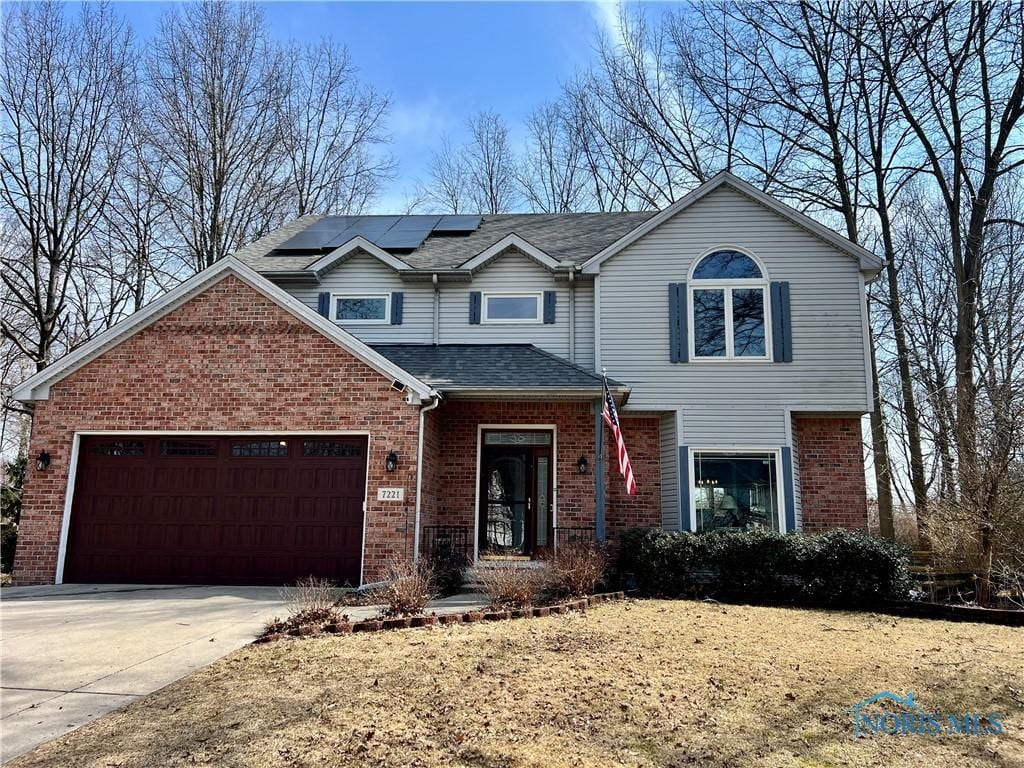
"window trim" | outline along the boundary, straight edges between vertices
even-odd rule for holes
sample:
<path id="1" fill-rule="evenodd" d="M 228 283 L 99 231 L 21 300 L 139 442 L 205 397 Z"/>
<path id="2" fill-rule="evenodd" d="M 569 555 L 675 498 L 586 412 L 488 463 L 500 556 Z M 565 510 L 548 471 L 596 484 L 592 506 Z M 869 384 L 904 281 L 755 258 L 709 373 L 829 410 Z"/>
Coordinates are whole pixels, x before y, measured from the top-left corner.
<path id="1" fill-rule="evenodd" d="M 689 530 L 699 534 L 697 512 L 695 458 L 696 453 L 724 456 L 751 454 L 771 455 L 775 461 L 777 482 L 776 497 L 778 532 L 785 534 L 791 532 L 786 529 L 785 486 L 786 480 L 782 462 L 782 452 L 781 448 L 759 446 L 703 447 L 696 447 L 690 446 L 688 450 L 689 516 L 690 526 Z"/>
<path id="2" fill-rule="evenodd" d="M 689 360 L 704 363 L 773 363 L 773 351 L 770 279 L 763 263 L 757 256 L 745 249 L 730 245 L 719 245 L 704 251 L 691 264 L 687 278 L 687 340 Z M 763 356 L 735 356 L 732 289 L 761 289 L 763 298 L 765 343 L 765 352 Z M 694 293 L 698 290 L 722 290 L 724 294 L 724 317 L 726 333 L 725 356 L 701 356 L 696 354 L 695 343 L 696 323 Z M 734 251 L 749 257 L 761 270 L 762 278 L 724 279 L 704 279 L 692 277 L 697 267 L 704 258 L 722 250 Z"/>
<path id="3" fill-rule="evenodd" d="M 330 292 L 330 307 L 331 321 L 340 325 L 383 325 L 390 324 L 391 318 L 391 292 L 366 294 L 338 293 Z M 383 299 L 385 303 L 383 317 L 379 319 L 340 319 L 336 318 L 337 310 L 337 303 L 338 299 Z"/>
<path id="4" fill-rule="evenodd" d="M 481 324 L 500 325 L 532 325 L 543 324 L 543 291 L 496 291 L 494 292 L 481 292 Z M 497 318 L 493 319 L 489 318 L 489 301 L 490 297 L 501 298 L 535 298 L 536 312 L 534 318 Z"/>

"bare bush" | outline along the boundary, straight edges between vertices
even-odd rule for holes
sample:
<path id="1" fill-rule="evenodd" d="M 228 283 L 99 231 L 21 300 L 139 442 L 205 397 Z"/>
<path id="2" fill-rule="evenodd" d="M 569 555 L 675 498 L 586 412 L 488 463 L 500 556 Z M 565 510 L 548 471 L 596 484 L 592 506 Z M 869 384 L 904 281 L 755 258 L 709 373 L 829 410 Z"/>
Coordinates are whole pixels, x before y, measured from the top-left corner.
<path id="1" fill-rule="evenodd" d="M 341 621 L 342 617 L 336 606 L 335 587 L 330 580 L 309 576 L 298 580 L 295 584 L 282 588 L 281 596 L 287 606 L 288 618 L 285 623 L 291 626 L 297 626 L 307 624 L 322 624 Z"/>
<path id="2" fill-rule="evenodd" d="M 481 591 L 489 600 L 492 606 L 502 609 L 517 609 L 533 605 L 548 586 L 550 579 L 550 567 L 546 564 L 537 565 L 527 567 L 515 562 L 498 562 L 478 569 L 477 580 Z"/>
<path id="3" fill-rule="evenodd" d="M 311 610 L 318 611 L 333 608 L 335 604 L 335 587 L 331 581 L 310 575 L 310 576 L 297 580 L 295 584 L 281 588 L 281 596 L 288 608 L 290 614 Z"/>
<path id="4" fill-rule="evenodd" d="M 373 602 L 383 604 L 382 615 L 392 617 L 413 616 L 422 615 L 427 605 L 436 595 L 433 570 L 428 563 L 423 560 L 415 562 L 402 558 L 397 558 L 390 561 L 386 567 L 384 584 L 370 591 Z"/>
<path id="5" fill-rule="evenodd" d="M 594 543 L 571 543 L 559 547 L 555 556 L 551 562 L 551 582 L 550 587 L 554 593 L 570 596 L 585 596 L 593 593 L 597 585 L 603 579 L 608 560 L 605 549 Z"/>
<path id="6" fill-rule="evenodd" d="M 335 587 L 331 581 L 310 575 L 291 585 L 282 588 L 280 593 L 289 613 L 285 619 L 275 618 L 265 624 L 260 637 L 268 638 L 284 634 L 319 634 L 328 625 L 345 623 L 349 618 L 338 611 L 335 601 Z"/>

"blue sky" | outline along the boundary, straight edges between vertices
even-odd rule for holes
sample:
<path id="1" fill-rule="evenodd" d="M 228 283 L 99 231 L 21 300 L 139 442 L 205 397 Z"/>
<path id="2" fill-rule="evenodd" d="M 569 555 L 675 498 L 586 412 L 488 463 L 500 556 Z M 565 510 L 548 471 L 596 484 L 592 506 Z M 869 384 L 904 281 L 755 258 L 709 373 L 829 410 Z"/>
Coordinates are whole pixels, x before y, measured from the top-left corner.
<path id="1" fill-rule="evenodd" d="M 561 83 L 592 62 L 595 30 L 614 19 L 616 5 L 610 2 L 450 2 L 270 2 L 263 5 L 270 30 L 278 38 L 312 41 L 328 35 L 348 47 L 364 79 L 393 98 L 389 127 L 393 141 L 391 151 L 399 163 L 398 174 L 376 206 L 380 210 L 396 210 L 419 179 L 425 178 L 430 155 L 446 132 L 458 140 L 467 117 L 482 109 L 496 110 L 507 120 L 515 147 L 523 142 L 522 120 L 541 102 L 557 97 Z M 115 8 L 127 18 L 140 38 L 150 37 L 169 2 L 121 2 Z"/>

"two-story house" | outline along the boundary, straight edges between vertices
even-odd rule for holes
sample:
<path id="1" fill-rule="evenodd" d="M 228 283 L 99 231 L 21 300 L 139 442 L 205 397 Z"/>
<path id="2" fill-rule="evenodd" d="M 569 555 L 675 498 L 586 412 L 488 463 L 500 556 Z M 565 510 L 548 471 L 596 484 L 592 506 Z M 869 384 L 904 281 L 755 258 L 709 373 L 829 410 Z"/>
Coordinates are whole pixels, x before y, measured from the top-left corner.
<path id="1" fill-rule="evenodd" d="M 391 558 L 414 558 L 441 539 L 464 546 L 469 557 L 544 555 L 569 538 L 609 539 L 635 525 L 697 531 L 756 527 L 788 532 L 867 526 L 860 420 L 872 405 L 865 285 L 883 266 L 873 254 L 724 172 L 661 212 L 474 216 L 333 216 L 300 218 L 206 270 L 18 386 L 13 396 L 35 407 L 31 455 L 15 570 L 16 582 L 282 583 L 311 573 L 354 585 L 378 581 Z M 639 489 L 627 495 L 601 417 L 605 370 Z"/>

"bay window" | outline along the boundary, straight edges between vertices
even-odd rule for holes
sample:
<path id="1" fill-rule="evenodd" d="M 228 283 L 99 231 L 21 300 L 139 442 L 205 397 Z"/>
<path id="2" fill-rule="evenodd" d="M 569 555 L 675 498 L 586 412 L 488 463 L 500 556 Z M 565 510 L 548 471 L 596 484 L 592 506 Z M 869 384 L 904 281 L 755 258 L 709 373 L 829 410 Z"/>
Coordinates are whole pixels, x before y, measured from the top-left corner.
<path id="1" fill-rule="evenodd" d="M 697 531 L 723 529 L 749 529 L 782 530 L 778 455 L 775 451 L 730 452 L 706 450 L 695 450 L 692 455 L 692 493 Z"/>

